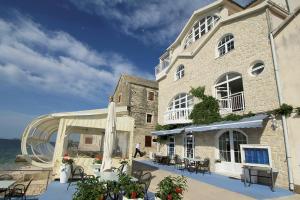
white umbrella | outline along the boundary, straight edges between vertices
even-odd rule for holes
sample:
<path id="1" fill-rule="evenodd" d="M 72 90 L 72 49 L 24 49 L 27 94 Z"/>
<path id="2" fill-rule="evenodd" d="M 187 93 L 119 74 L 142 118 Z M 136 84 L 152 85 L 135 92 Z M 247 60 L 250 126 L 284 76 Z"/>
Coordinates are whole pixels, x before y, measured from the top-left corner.
<path id="1" fill-rule="evenodd" d="M 108 169 L 111 169 L 112 163 L 112 156 L 114 144 L 114 140 L 116 135 L 116 117 L 115 104 L 112 100 L 112 98 L 111 97 L 111 101 L 108 107 L 107 120 L 104 138 L 104 146 L 103 161 L 101 166 L 101 170 L 102 172 Z"/>

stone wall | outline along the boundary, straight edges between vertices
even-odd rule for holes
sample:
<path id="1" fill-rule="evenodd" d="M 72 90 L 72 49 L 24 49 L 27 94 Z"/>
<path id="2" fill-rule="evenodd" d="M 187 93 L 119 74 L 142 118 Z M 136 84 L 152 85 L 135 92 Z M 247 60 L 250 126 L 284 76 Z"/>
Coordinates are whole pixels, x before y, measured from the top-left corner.
<path id="1" fill-rule="evenodd" d="M 139 85 L 133 84 L 131 84 L 130 87 L 131 98 L 130 99 L 130 116 L 134 117 L 135 121 L 134 139 L 134 143 L 141 143 L 141 146 L 142 150 L 147 152 L 151 151 L 155 151 L 156 147 L 152 143 L 152 147 L 145 147 L 145 136 L 151 136 L 151 131 L 155 130 L 155 126 L 157 123 L 157 106 L 158 94 L 156 89 L 147 88 L 147 87 Z M 154 101 L 148 101 L 147 98 L 147 92 L 150 91 L 154 91 L 155 95 Z M 153 118 L 152 123 L 147 123 L 146 120 L 146 115 L 147 113 L 152 114 Z"/>
<path id="2" fill-rule="evenodd" d="M 262 11 L 259 13 L 253 14 L 251 17 L 243 18 L 224 25 L 217 30 L 193 58 L 181 58 L 177 60 L 168 73 L 166 77 L 159 81 L 159 88 L 158 123 L 163 125 L 163 113 L 167 110 L 168 104 L 173 97 L 179 93 L 184 92 L 189 92 L 191 87 L 205 86 L 207 94 L 212 95 L 215 93 L 213 88 L 219 77 L 229 72 L 237 72 L 241 74 L 243 79 L 243 84 L 245 99 L 245 113 L 251 112 L 260 112 L 270 110 L 279 106 L 278 100 L 271 51 L 268 35 L 268 29 L 266 13 Z M 235 42 L 235 49 L 221 57 L 217 57 L 217 46 L 219 41 L 224 35 L 229 33 L 233 34 Z M 250 68 L 254 62 L 259 60 L 263 61 L 265 65 L 265 69 L 260 75 L 256 76 L 250 75 Z M 182 63 L 185 67 L 185 76 L 181 79 L 174 81 L 174 74 L 177 67 Z"/>
<path id="3" fill-rule="evenodd" d="M 279 172 L 276 181 L 276 185 L 283 187 L 288 188 L 288 178 L 287 165 L 285 155 L 285 150 L 283 134 L 280 120 L 276 120 L 280 127 L 274 130 L 271 126 L 271 121 L 264 124 L 264 128 L 260 128 L 242 129 L 241 131 L 247 135 L 248 139 L 248 144 L 258 144 L 270 146 L 271 150 L 272 163 L 273 167 Z M 194 134 L 195 138 L 195 156 L 200 156 L 202 159 L 206 157 L 210 158 L 211 162 L 211 170 L 215 172 L 215 161 L 217 158 L 217 141 L 218 141 L 216 136 L 219 131 L 215 131 L 211 132 L 203 132 Z M 175 137 L 176 146 L 175 150 L 175 154 L 179 155 L 180 157 L 184 157 L 183 134 L 180 134 Z M 165 140 L 161 145 L 160 151 L 163 155 L 167 155 L 167 144 Z"/>

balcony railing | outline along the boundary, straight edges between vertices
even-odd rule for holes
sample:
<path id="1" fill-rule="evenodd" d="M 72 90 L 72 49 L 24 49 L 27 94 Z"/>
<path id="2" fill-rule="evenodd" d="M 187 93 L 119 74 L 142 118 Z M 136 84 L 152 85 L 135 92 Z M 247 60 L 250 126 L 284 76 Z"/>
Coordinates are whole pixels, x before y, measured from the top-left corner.
<path id="1" fill-rule="evenodd" d="M 244 94 L 243 92 L 240 92 L 233 94 L 228 97 L 229 98 L 224 98 L 218 99 L 219 102 L 220 114 L 226 114 L 238 111 L 243 111 L 245 108 Z"/>
<path id="2" fill-rule="evenodd" d="M 185 123 L 189 123 L 192 121 L 189 118 L 189 116 L 192 110 L 192 108 L 182 108 L 178 109 L 168 110 L 168 111 L 164 113 L 164 120 L 165 124 L 172 124 L 179 123 L 177 124 Z"/>
<path id="3" fill-rule="evenodd" d="M 169 60 L 165 60 L 163 61 L 156 66 L 155 69 L 155 75 L 159 74 L 159 73 L 168 67 L 170 63 Z"/>

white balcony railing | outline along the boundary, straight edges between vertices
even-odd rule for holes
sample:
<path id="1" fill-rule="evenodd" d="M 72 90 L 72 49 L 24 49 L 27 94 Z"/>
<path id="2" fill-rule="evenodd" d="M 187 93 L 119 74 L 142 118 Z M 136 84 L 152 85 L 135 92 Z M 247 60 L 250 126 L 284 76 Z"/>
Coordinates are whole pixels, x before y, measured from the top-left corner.
<path id="1" fill-rule="evenodd" d="M 239 92 L 231 95 L 227 98 L 218 99 L 219 102 L 220 114 L 226 114 L 238 111 L 243 111 L 245 108 L 244 94 L 243 92 Z"/>
<path id="2" fill-rule="evenodd" d="M 192 110 L 192 106 L 191 108 L 184 108 L 169 110 L 168 111 L 164 113 L 164 120 L 165 124 L 172 124 L 179 123 L 177 124 L 184 123 L 189 123 L 192 121 L 189 118 L 189 116 Z"/>
<path id="3" fill-rule="evenodd" d="M 168 67 L 170 63 L 169 60 L 165 60 L 163 61 L 156 66 L 155 69 L 155 75 L 159 74 L 159 73 Z"/>

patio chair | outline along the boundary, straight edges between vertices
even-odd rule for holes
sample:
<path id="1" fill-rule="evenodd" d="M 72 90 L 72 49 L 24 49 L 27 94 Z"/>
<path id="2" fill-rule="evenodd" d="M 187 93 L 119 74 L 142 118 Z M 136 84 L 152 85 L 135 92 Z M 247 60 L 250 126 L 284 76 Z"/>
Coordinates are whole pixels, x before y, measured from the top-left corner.
<path id="1" fill-rule="evenodd" d="M 184 158 L 183 161 L 184 166 L 183 170 L 185 170 L 185 169 L 189 171 L 190 171 L 191 164 L 189 160 L 190 159 Z"/>
<path id="2" fill-rule="evenodd" d="M 169 165 L 170 165 L 171 158 L 169 157 L 171 156 L 164 156 L 162 160 L 162 164 Z"/>
<path id="3" fill-rule="evenodd" d="M 26 193 L 33 179 L 30 179 L 28 183 L 26 184 L 28 185 L 21 184 L 17 184 L 8 189 L 5 193 L 4 198 L 5 199 L 18 198 L 19 200 L 19 198 L 27 200 L 26 199 Z"/>
<path id="4" fill-rule="evenodd" d="M 133 171 L 132 176 L 138 179 L 139 181 L 142 175 L 143 175 L 143 171 L 141 170 L 135 170 L 137 171 Z"/>
<path id="5" fill-rule="evenodd" d="M 127 174 L 127 168 L 129 167 L 125 166 L 128 164 L 123 164 L 117 168 L 113 167 L 112 166 L 112 171 L 115 172 L 117 172 L 118 174 L 122 173 L 120 174 Z"/>
<path id="6" fill-rule="evenodd" d="M 71 171 L 71 176 L 68 181 L 69 183 L 67 189 L 68 190 L 70 186 L 73 183 L 71 182 L 75 182 L 79 180 L 83 180 L 86 175 L 84 172 L 84 171 L 83 167 L 79 166 L 78 166 L 74 168 L 75 169 Z"/>
<path id="7" fill-rule="evenodd" d="M 138 182 L 140 184 L 144 186 L 144 193 L 147 200 L 148 198 L 148 194 L 147 196 L 148 191 L 152 178 L 152 174 L 149 172 L 147 172 L 141 176 Z"/>
<path id="8" fill-rule="evenodd" d="M 174 165 L 176 169 L 182 170 L 183 168 L 184 170 L 184 161 L 177 155 L 175 155 L 174 162 L 175 160 L 175 165 Z"/>
<path id="9" fill-rule="evenodd" d="M 210 167 L 210 160 L 209 158 L 205 158 L 204 161 L 199 163 L 198 170 L 196 170 L 196 173 L 198 173 L 198 171 L 202 172 L 204 176 L 205 171 L 206 173 L 207 171 L 210 175 L 211 174 Z"/>

